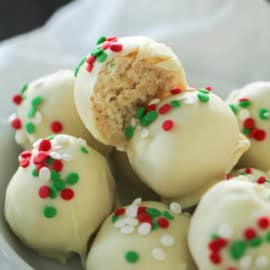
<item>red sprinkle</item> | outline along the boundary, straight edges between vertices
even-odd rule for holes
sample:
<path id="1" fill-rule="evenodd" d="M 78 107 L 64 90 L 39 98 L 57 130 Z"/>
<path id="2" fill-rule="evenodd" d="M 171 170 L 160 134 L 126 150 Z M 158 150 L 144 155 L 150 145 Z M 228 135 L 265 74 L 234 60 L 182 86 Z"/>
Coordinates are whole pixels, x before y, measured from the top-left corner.
<path id="1" fill-rule="evenodd" d="M 158 219 L 157 222 L 161 228 L 165 229 L 169 227 L 170 224 L 169 221 L 165 218 L 162 217 Z"/>
<path id="2" fill-rule="evenodd" d="M 50 193 L 50 189 L 49 187 L 45 185 L 45 186 L 40 187 L 39 192 L 39 193 L 40 198 L 44 198 L 42 199 L 48 198 L 48 197 Z"/>
<path id="3" fill-rule="evenodd" d="M 111 51 L 115 52 L 119 52 L 122 51 L 123 47 L 123 45 L 119 43 L 113 43 L 110 47 Z"/>
<path id="4" fill-rule="evenodd" d="M 169 131 L 173 128 L 174 124 L 175 123 L 171 120 L 165 120 L 162 124 L 162 129 L 165 131 Z"/>
<path id="5" fill-rule="evenodd" d="M 39 152 L 34 158 L 33 163 L 36 164 L 41 164 L 45 163 L 49 156 L 48 153 L 44 152 Z"/>
<path id="6" fill-rule="evenodd" d="M 249 118 L 245 119 L 245 120 L 243 124 L 245 128 L 250 129 L 255 127 L 255 122 L 253 118 Z"/>
<path id="7" fill-rule="evenodd" d="M 245 168 L 245 173 L 250 174 L 252 174 L 252 168 Z"/>
<path id="8" fill-rule="evenodd" d="M 119 216 L 123 215 L 125 212 L 125 208 L 121 208 L 117 209 L 114 213 L 114 215 Z"/>
<path id="9" fill-rule="evenodd" d="M 165 114 L 171 109 L 171 105 L 167 103 L 168 104 L 164 104 L 161 108 L 160 106 L 159 113 L 161 114 Z"/>
<path id="10" fill-rule="evenodd" d="M 146 112 L 148 112 L 156 110 L 156 104 L 151 104 L 146 107 Z"/>
<path id="11" fill-rule="evenodd" d="M 63 168 L 63 166 L 64 166 L 62 161 L 60 160 L 54 160 L 51 166 L 51 169 L 55 170 L 57 172 L 61 172 Z"/>
<path id="12" fill-rule="evenodd" d="M 13 96 L 12 100 L 14 104 L 19 105 L 22 103 L 22 99 L 23 100 L 21 95 L 19 94 L 17 94 Z"/>
<path id="13" fill-rule="evenodd" d="M 259 218 L 257 222 L 259 227 L 264 230 L 269 228 L 270 224 L 270 221 L 268 217 L 264 216 L 263 216 Z"/>
<path id="14" fill-rule="evenodd" d="M 67 200 L 71 200 L 74 196 L 74 192 L 73 190 L 69 188 L 64 188 L 66 189 L 62 190 L 61 195 L 62 199 Z"/>
<path id="15" fill-rule="evenodd" d="M 138 215 L 139 215 L 146 212 L 146 207 L 142 206 L 141 205 L 138 209 Z"/>
<path id="16" fill-rule="evenodd" d="M 256 182 L 259 184 L 264 184 L 266 181 L 266 177 L 264 176 L 262 176 L 258 178 Z"/>
<path id="17" fill-rule="evenodd" d="M 20 157 L 26 159 L 24 158 L 29 158 L 33 155 L 32 154 L 31 150 L 29 150 L 22 152 L 20 155 Z"/>
<path id="18" fill-rule="evenodd" d="M 95 57 L 91 55 L 91 57 L 90 55 L 87 59 L 87 63 L 89 64 L 93 64 L 95 62 L 96 58 Z"/>
<path id="19" fill-rule="evenodd" d="M 239 98 L 238 101 L 240 102 L 249 101 L 249 99 L 247 98 Z"/>
<path id="20" fill-rule="evenodd" d="M 111 45 L 111 42 L 107 41 L 105 41 L 101 46 L 104 50 L 108 49 Z"/>
<path id="21" fill-rule="evenodd" d="M 251 138 L 253 138 L 257 132 L 257 129 L 255 128 L 253 128 L 249 134 L 248 136 Z"/>
<path id="22" fill-rule="evenodd" d="M 50 140 L 42 140 L 39 145 L 39 146 L 38 150 L 41 151 L 49 151 L 51 148 L 51 144 Z"/>
<path id="23" fill-rule="evenodd" d="M 86 69 L 89 73 L 90 72 L 93 70 L 94 65 L 95 64 L 91 63 L 87 65 Z"/>
<path id="24" fill-rule="evenodd" d="M 249 228 L 244 231 L 244 235 L 245 239 L 250 240 L 256 237 L 257 235 L 256 231 L 252 228 Z"/>
<path id="25" fill-rule="evenodd" d="M 137 217 L 138 221 L 141 223 L 150 223 L 152 226 L 152 219 L 150 215 L 146 213 L 141 213 L 143 214 L 139 214 Z"/>
<path id="26" fill-rule="evenodd" d="M 174 95 L 181 93 L 183 91 L 179 88 L 174 88 L 170 90 L 171 94 Z"/>
<path id="27" fill-rule="evenodd" d="M 216 264 L 221 264 L 222 260 L 222 259 L 219 253 L 211 253 L 209 257 L 209 258 L 212 263 L 218 265 Z"/>
<path id="28" fill-rule="evenodd" d="M 258 141 L 263 141 L 264 140 L 266 136 L 266 132 L 263 130 L 258 129 L 258 131 L 257 129 L 254 135 L 254 139 Z"/>
<path id="29" fill-rule="evenodd" d="M 232 176 L 229 172 L 227 175 L 226 173 L 226 179 L 229 180 L 233 177 Z"/>
<path id="30" fill-rule="evenodd" d="M 208 91 L 212 91 L 214 89 L 210 86 L 207 86 L 204 88 Z"/>
<path id="31" fill-rule="evenodd" d="M 11 121 L 11 125 L 14 130 L 18 130 L 22 128 L 22 124 L 20 119 L 19 118 L 15 118 L 15 119 Z"/>
<path id="32" fill-rule="evenodd" d="M 59 121 L 53 121 L 51 124 L 51 130 L 55 133 L 61 133 L 63 130 L 63 124 Z"/>
<path id="33" fill-rule="evenodd" d="M 208 244 L 208 247 L 211 251 L 216 252 L 220 251 L 220 249 L 221 249 L 227 245 L 227 240 L 226 240 L 223 238 L 217 238 L 213 240 Z"/>
<path id="34" fill-rule="evenodd" d="M 30 158 L 24 158 L 26 159 L 22 159 L 20 162 L 20 166 L 23 168 L 27 168 L 29 166 L 30 162 Z"/>
<path id="35" fill-rule="evenodd" d="M 107 41 L 111 41 L 114 42 L 118 41 L 118 38 L 114 36 L 115 37 L 109 37 L 105 40 Z"/>

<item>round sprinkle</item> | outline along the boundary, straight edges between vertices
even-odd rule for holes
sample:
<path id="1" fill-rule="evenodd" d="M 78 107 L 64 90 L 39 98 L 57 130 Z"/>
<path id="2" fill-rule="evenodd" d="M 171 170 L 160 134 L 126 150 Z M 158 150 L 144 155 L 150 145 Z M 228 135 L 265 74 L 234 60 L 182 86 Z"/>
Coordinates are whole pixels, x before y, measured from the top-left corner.
<path id="1" fill-rule="evenodd" d="M 233 242 L 231 246 L 229 251 L 232 258 L 236 260 L 241 258 L 244 254 L 247 246 L 246 246 L 245 242 L 241 241 L 237 241 Z"/>
<path id="2" fill-rule="evenodd" d="M 39 145 L 38 150 L 41 151 L 49 151 L 51 148 L 51 142 L 48 140 L 42 140 Z"/>
<path id="3" fill-rule="evenodd" d="M 142 213 L 137 216 L 139 217 L 137 217 L 140 223 L 148 223 L 152 224 L 152 218 L 149 214 L 143 213 Z"/>
<path id="4" fill-rule="evenodd" d="M 40 187 L 39 192 L 39 197 L 43 199 L 48 198 L 50 193 L 50 189 L 49 187 L 45 185 L 45 186 Z"/>
<path id="5" fill-rule="evenodd" d="M 46 218 L 52 218 L 56 216 L 57 215 L 57 211 L 56 208 L 55 208 L 52 206 L 45 206 L 43 210 L 43 213 Z"/>
<path id="6" fill-rule="evenodd" d="M 262 237 L 258 237 L 254 238 L 250 240 L 249 241 L 249 245 L 252 247 L 257 247 L 261 245 L 263 241 Z"/>
<path id="7" fill-rule="evenodd" d="M 252 174 L 252 168 L 245 168 L 245 173 L 248 174 Z"/>
<path id="8" fill-rule="evenodd" d="M 150 224 L 148 223 L 141 223 L 138 228 L 138 234 L 142 236 L 146 236 L 147 235 L 151 232 L 151 228 L 152 228 Z"/>
<path id="9" fill-rule="evenodd" d="M 65 187 L 65 182 L 61 180 L 55 180 L 53 183 L 54 188 L 58 191 L 62 191 Z"/>
<path id="10" fill-rule="evenodd" d="M 204 88 L 208 91 L 212 91 L 214 89 L 210 86 L 207 86 Z"/>
<path id="11" fill-rule="evenodd" d="M 166 218 L 161 217 L 159 218 L 158 218 L 157 222 L 160 227 L 161 228 L 165 229 L 169 227 L 170 223 L 169 222 Z"/>
<path id="12" fill-rule="evenodd" d="M 125 130 L 125 136 L 127 139 L 131 139 L 133 136 L 135 129 L 134 127 L 130 126 L 128 126 Z"/>
<path id="13" fill-rule="evenodd" d="M 174 125 L 174 124 L 173 120 L 165 120 L 162 124 L 162 129 L 165 131 L 169 131 L 173 129 Z"/>
<path id="14" fill-rule="evenodd" d="M 78 173 L 73 172 L 69 174 L 68 174 L 66 178 L 66 181 L 68 185 L 74 185 L 79 181 L 79 177 Z"/>
<path id="15" fill-rule="evenodd" d="M 248 228 L 244 231 L 244 235 L 245 239 L 250 240 L 256 237 L 257 235 L 256 231 L 252 228 Z"/>
<path id="16" fill-rule="evenodd" d="M 160 106 L 159 113 L 162 114 L 167 114 L 165 113 L 169 112 L 170 108 L 171 110 L 171 105 L 167 103 L 168 104 L 164 104 L 161 108 Z"/>
<path id="17" fill-rule="evenodd" d="M 264 216 L 263 216 L 259 218 L 257 222 L 258 226 L 262 229 L 264 230 L 269 228 L 270 224 L 270 221 L 268 217 Z"/>
<path id="18" fill-rule="evenodd" d="M 106 60 L 108 56 L 104 51 L 102 54 L 97 57 L 98 62 L 102 62 L 101 63 L 106 61 Z"/>
<path id="19" fill-rule="evenodd" d="M 11 125 L 14 130 L 18 130 L 22 128 L 22 123 L 20 119 L 18 118 L 16 118 L 11 121 Z"/>
<path id="20" fill-rule="evenodd" d="M 244 128 L 250 129 L 255 127 L 255 122 L 253 118 L 249 118 L 245 119 L 245 120 L 243 124 Z"/>
<path id="21" fill-rule="evenodd" d="M 239 261 L 239 265 L 241 269 L 245 269 L 250 267 L 252 262 L 252 257 L 250 256 L 246 256 L 240 259 L 242 260 Z"/>
<path id="22" fill-rule="evenodd" d="M 66 188 L 63 190 L 62 189 L 61 195 L 62 199 L 67 200 L 71 200 L 74 196 L 74 191 L 72 189 Z"/>
<path id="23" fill-rule="evenodd" d="M 125 226 L 121 227 L 120 232 L 123 234 L 130 234 L 134 232 L 135 230 L 133 226 L 127 225 L 123 225 Z"/>
<path id="24" fill-rule="evenodd" d="M 39 171 L 39 178 L 40 180 L 45 182 L 49 180 L 50 180 L 51 174 L 50 170 L 46 167 L 42 167 Z"/>
<path id="25" fill-rule="evenodd" d="M 182 210 L 182 206 L 178 203 L 177 202 L 173 202 L 169 205 L 171 206 L 169 207 L 171 212 L 175 214 L 181 214 Z"/>
<path id="26" fill-rule="evenodd" d="M 263 141 L 264 140 L 266 136 L 266 132 L 263 130 L 258 129 L 258 131 L 257 129 L 254 135 L 254 139 L 258 141 Z"/>
<path id="27" fill-rule="evenodd" d="M 260 255 L 256 258 L 255 262 L 255 266 L 259 268 L 264 268 L 269 264 L 269 260 L 268 256 L 264 255 Z"/>
<path id="28" fill-rule="evenodd" d="M 89 62 L 86 67 L 86 69 L 89 73 L 93 70 L 94 66 L 94 64 L 92 63 L 90 64 Z"/>
<path id="29" fill-rule="evenodd" d="M 199 92 L 197 96 L 200 101 L 206 103 L 209 101 L 209 95 L 205 93 L 200 92 L 200 94 Z"/>
<path id="30" fill-rule="evenodd" d="M 88 149 L 84 146 L 81 146 L 80 149 L 81 152 L 85 154 L 88 154 L 89 153 Z"/>
<path id="31" fill-rule="evenodd" d="M 53 133 L 58 134 L 56 133 L 61 133 L 63 130 L 63 124 L 59 121 L 53 121 L 50 126 L 51 129 Z"/>
<path id="32" fill-rule="evenodd" d="M 61 172 L 63 168 L 63 166 L 64 166 L 62 161 L 60 160 L 53 160 L 52 164 L 51 165 L 51 169 L 55 170 L 57 172 Z"/>
<path id="33" fill-rule="evenodd" d="M 228 239 L 232 237 L 232 227 L 228 224 L 223 224 L 218 228 L 217 232 L 220 237 L 226 238 Z"/>
<path id="34" fill-rule="evenodd" d="M 134 205 L 131 205 L 127 207 L 125 212 L 127 216 L 132 218 L 137 216 L 138 210 L 138 206 L 133 204 Z"/>
<path id="35" fill-rule="evenodd" d="M 265 183 L 267 179 L 265 176 L 262 176 L 260 177 L 255 181 L 259 184 L 265 184 Z"/>
<path id="36" fill-rule="evenodd" d="M 136 114 L 136 118 L 139 119 L 139 120 L 143 118 L 145 114 L 145 110 L 146 112 L 145 108 L 141 107 L 140 106 L 137 110 Z"/>
<path id="37" fill-rule="evenodd" d="M 139 258 L 139 254 L 135 251 L 127 251 L 125 255 L 125 260 L 129 263 L 133 264 L 138 262 Z"/>
<path id="38" fill-rule="evenodd" d="M 212 263 L 216 265 L 221 264 L 222 260 L 222 259 L 219 253 L 211 253 L 209 257 L 209 259 L 210 259 Z"/>
<path id="39" fill-rule="evenodd" d="M 170 103 L 171 107 L 176 108 L 180 107 L 181 104 L 180 101 L 176 100 L 172 100 Z"/>
<path id="40" fill-rule="evenodd" d="M 45 152 L 40 152 L 34 157 L 34 161 L 33 159 L 34 164 L 38 164 L 46 162 L 47 158 L 48 158 L 48 154 Z"/>
<path id="41" fill-rule="evenodd" d="M 166 234 L 162 236 L 161 235 L 160 241 L 162 244 L 163 245 L 167 247 L 170 247 L 174 245 L 175 241 L 173 237 L 170 235 Z"/>
<path id="42" fill-rule="evenodd" d="M 119 216 L 123 215 L 125 212 L 125 208 L 121 208 L 117 209 L 114 213 L 114 215 Z"/>
<path id="43" fill-rule="evenodd" d="M 23 99 L 21 95 L 19 94 L 17 94 L 13 96 L 12 100 L 15 105 L 20 105 L 22 103 Z"/>
<path id="44" fill-rule="evenodd" d="M 148 137 L 150 132 L 149 131 L 147 128 L 146 128 L 142 129 L 142 130 L 140 134 L 140 136 L 143 140 L 144 139 Z"/>
<path id="45" fill-rule="evenodd" d="M 29 122 L 27 124 L 26 122 L 25 128 L 28 134 L 33 134 L 35 131 L 35 127 L 33 123 Z"/>
<path id="46" fill-rule="evenodd" d="M 122 51 L 123 47 L 123 45 L 119 43 L 114 43 L 110 46 L 110 50 L 114 52 L 118 52 Z"/>
<path id="47" fill-rule="evenodd" d="M 161 261 L 165 260 L 166 256 L 164 251 L 162 250 L 164 249 L 159 248 L 155 248 L 152 250 L 152 254 L 153 258 L 159 261 Z"/>
<path id="48" fill-rule="evenodd" d="M 40 105 L 43 101 L 43 98 L 40 96 L 36 96 L 36 97 L 32 99 L 31 103 L 34 108 L 35 108 Z"/>
<path id="49" fill-rule="evenodd" d="M 156 104 L 152 103 L 153 104 L 149 104 L 146 108 L 146 112 L 150 112 L 151 111 L 156 110 Z"/>
<path id="50" fill-rule="evenodd" d="M 96 43 L 98 45 L 104 42 L 105 40 L 106 42 L 106 37 L 104 36 L 100 36 L 102 37 L 99 37 Z"/>
<path id="51" fill-rule="evenodd" d="M 171 94 L 174 95 L 179 94 L 183 91 L 179 88 L 174 88 L 170 90 Z"/>
<path id="52" fill-rule="evenodd" d="M 144 117 L 145 120 L 150 122 L 150 123 L 154 121 L 158 116 L 158 113 L 157 112 L 153 110 L 153 111 L 148 112 Z"/>
<path id="53" fill-rule="evenodd" d="M 268 120 L 270 117 L 270 111 L 268 109 L 264 108 L 263 108 L 259 110 L 259 117 L 263 120 Z"/>

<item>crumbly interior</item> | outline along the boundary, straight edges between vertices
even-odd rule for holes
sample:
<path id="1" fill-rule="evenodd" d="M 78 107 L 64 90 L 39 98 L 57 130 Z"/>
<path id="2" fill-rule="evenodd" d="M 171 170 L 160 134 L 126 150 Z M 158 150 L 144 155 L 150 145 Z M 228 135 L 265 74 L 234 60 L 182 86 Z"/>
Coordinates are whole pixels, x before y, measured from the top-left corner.
<path id="1" fill-rule="evenodd" d="M 137 60 L 137 51 L 124 56 L 118 56 L 107 62 L 105 66 L 100 73 L 91 100 L 95 115 L 98 129 L 101 134 L 110 144 L 120 148 L 125 148 L 126 140 L 124 133 L 125 128 L 129 126 L 132 118 L 134 118 L 138 107 L 147 105 L 152 99 L 163 95 L 173 87 L 175 75 L 174 73 L 157 67 L 155 64 L 168 59 L 156 58 Z"/>

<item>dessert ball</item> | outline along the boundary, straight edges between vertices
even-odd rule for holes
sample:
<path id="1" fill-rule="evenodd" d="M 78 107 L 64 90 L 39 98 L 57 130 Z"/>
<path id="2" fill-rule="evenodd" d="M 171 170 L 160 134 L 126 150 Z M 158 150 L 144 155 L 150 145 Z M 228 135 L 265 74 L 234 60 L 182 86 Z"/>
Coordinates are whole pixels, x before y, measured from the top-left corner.
<path id="1" fill-rule="evenodd" d="M 61 133 L 68 134 L 86 139 L 92 147 L 104 153 L 106 152 L 107 148 L 96 141 L 84 126 L 77 112 L 74 101 L 74 77 L 72 71 L 68 70 L 62 70 L 41 78 L 29 84 L 30 85 L 25 84 L 22 88 L 19 94 L 14 95 L 13 102 L 18 106 L 17 113 L 11 116 L 9 120 L 16 133 L 15 138 L 18 143 L 26 149 L 31 149 L 33 144 L 37 139 L 46 137 L 52 134 L 59 134 Z"/>
<path id="2" fill-rule="evenodd" d="M 193 257 L 197 265 L 200 270 L 267 270 L 270 266 L 270 190 L 256 184 L 245 181 L 224 181 L 217 184 L 208 191 L 202 198 L 192 218 L 188 237 L 189 247 Z M 246 176 L 238 176 L 241 178 Z"/>
<path id="3" fill-rule="evenodd" d="M 240 132 L 237 121 L 228 105 L 217 96 L 205 89 L 188 90 L 180 94 L 172 95 L 162 100 L 157 104 L 150 104 L 146 107 L 139 107 L 136 122 L 128 139 L 127 151 L 131 166 L 144 183 L 150 187 L 166 201 L 178 201 L 185 208 L 196 204 L 199 200 L 201 195 L 214 183 L 225 178 L 226 173 L 230 172 L 242 154 L 248 149 L 249 141 Z"/>
<path id="4" fill-rule="evenodd" d="M 255 82 L 245 86 L 241 89 L 232 92 L 228 99 L 228 101 L 238 120 L 238 122 L 242 132 L 250 139 L 251 145 L 248 151 L 241 158 L 238 166 L 239 168 L 252 167 L 266 171 L 270 170 L 270 153 L 268 150 L 270 146 L 270 82 Z"/>
<path id="5" fill-rule="evenodd" d="M 86 141 L 67 135 L 57 135 L 53 138 L 40 140 L 35 143 L 34 149 L 21 153 L 19 158 L 20 166 L 7 187 L 5 202 L 5 217 L 12 230 L 24 244 L 36 251 L 42 255 L 64 261 L 73 253 L 79 254 L 84 261 L 88 242 L 103 221 L 112 211 L 114 199 L 114 183 L 107 162 L 103 156 L 93 149 L 86 145 Z"/>
<path id="6" fill-rule="evenodd" d="M 164 45 L 146 37 L 130 37 L 120 38 L 112 37 L 110 38 L 102 37 L 97 40 L 97 46 L 90 54 L 83 58 L 75 71 L 75 100 L 78 111 L 84 124 L 97 139 L 105 144 L 112 145 L 120 149 L 124 149 L 126 144 L 126 139 L 124 133 L 139 106 L 146 105 L 150 99 L 163 96 L 169 92 L 171 88 L 178 87 L 184 89 L 186 88 L 185 75 L 181 64 L 172 50 Z"/>
<path id="7" fill-rule="evenodd" d="M 160 200 L 160 197 L 144 184 L 134 172 L 129 163 L 129 161 L 126 153 L 121 151 L 113 150 L 111 153 L 110 158 L 112 170 L 116 183 L 117 188 L 121 201 L 124 205 L 128 203 L 139 196 L 144 200 Z"/>
<path id="8" fill-rule="evenodd" d="M 175 202 L 169 208 L 162 203 L 154 202 L 142 202 L 138 199 L 131 205 L 116 210 L 113 215 L 106 219 L 95 239 L 87 259 L 87 270 L 108 270 L 106 269 L 117 270 L 121 269 L 130 270 L 143 270 L 147 269 L 164 270 L 172 269 L 179 270 L 196 270 L 187 247 L 187 236 L 189 225 L 189 216 L 185 214 L 181 214 L 181 206 Z"/>

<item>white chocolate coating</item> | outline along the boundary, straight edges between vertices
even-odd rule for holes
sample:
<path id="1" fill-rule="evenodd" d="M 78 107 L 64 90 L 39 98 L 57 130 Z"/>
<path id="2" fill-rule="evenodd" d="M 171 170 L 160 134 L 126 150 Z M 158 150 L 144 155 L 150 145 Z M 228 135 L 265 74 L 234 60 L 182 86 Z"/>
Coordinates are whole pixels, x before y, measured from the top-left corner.
<path id="1" fill-rule="evenodd" d="M 196 270 L 188 250 L 186 241 L 190 217 L 185 214 L 173 214 L 164 204 L 156 202 L 142 202 L 139 206 L 151 207 L 163 212 L 165 210 L 169 211 L 174 217 L 168 228 L 158 228 L 152 231 L 147 222 L 142 225 L 136 224 L 136 205 L 131 205 L 126 208 L 126 213 L 120 217 L 114 224 L 111 216 L 107 218 L 97 236 L 89 253 L 87 261 L 87 270 L 108 270 L 106 269 L 117 270 L 121 269 L 130 270 L 144 270 L 148 269 L 163 270 L 173 269 L 178 270 Z M 139 256 L 137 261 L 132 263 L 125 258 L 128 251 L 133 251 Z M 130 230 L 124 229 L 128 226 L 121 224 L 127 220 L 133 225 Z M 135 207 L 135 218 L 131 218 L 126 216 L 132 216 Z"/>
<path id="2" fill-rule="evenodd" d="M 181 64 L 176 56 L 171 49 L 160 43 L 158 43 L 151 39 L 144 37 L 126 37 L 122 38 L 119 38 L 117 42 L 124 46 L 120 52 L 113 52 L 108 49 L 105 51 L 107 55 L 106 61 L 101 63 L 97 61 L 95 61 L 93 69 L 91 72 L 87 71 L 87 61 L 81 65 L 75 80 L 75 101 L 77 108 L 82 120 L 87 128 L 94 136 L 98 140 L 106 144 L 110 144 L 122 149 L 126 146 L 121 142 L 119 138 L 115 139 L 109 138 L 102 134 L 100 124 L 98 124 L 98 119 L 100 119 L 102 113 L 98 107 L 94 109 L 91 99 L 100 95 L 100 93 L 95 93 L 95 89 L 98 82 L 101 80 L 108 83 L 102 88 L 106 88 L 106 97 L 101 97 L 100 103 L 111 98 L 115 100 L 114 92 L 111 97 L 110 88 L 114 81 L 114 73 L 122 72 L 122 68 L 128 70 L 130 66 L 125 66 L 126 62 L 125 58 L 132 58 L 132 63 L 147 62 L 152 63 L 152 67 L 171 74 L 172 78 L 171 87 L 179 87 L 185 90 L 186 86 L 185 75 Z M 135 78 L 137 74 L 131 74 L 129 78 L 118 82 L 118 88 L 122 89 L 120 94 L 131 90 L 129 84 L 130 81 L 134 81 L 135 87 L 138 83 Z M 118 99 L 118 103 L 120 104 L 121 108 L 127 104 L 127 98 Z M 107 68 L 107 63 L 110 63 L 114 65 L 109 72 L 104 70 Z M 130 99 L 134 99 L 134 103 L 138 102 L 137 98 L 133 98 L 132 90 L 129 96 Z M 112 113 L 117 114 L 118 112 L 116 107 Z M 148 79 L 148 74 L 140 74 Z M 150 90 L 145 87 L 144 91 L 145 93 Z M 152 78 L 152 80 L 158 81 L 159 78 Z M 140 82 L 145 79 L 140 78 Z M 133 108 L 129 108 L 130 112 Z"/>
<path id="3" fill-rule="evenodd" d="M 174 95 L 163 100 L 158 104 L 157 111 L 165 104 L 167 104 L 174 100 L 180 101 L 181 105 L 177 108 L 172 108 L 166 113 L 158 115 L 157 119 L 145 128 L 138 124 L 135 129 L 134 136 L 128 141 L 127 151 L 131 166 L 140 177 L 144 183 L 150 187 L 166 201 L 178 201 L 184 207 L 189 207 L 195 204 L 199 201 L 201 195 L 213 184 L 225 178 L 225 174 L 230 171 L 237 162 L 239 158 L 249 146 L 249 142 L 240 132 L 236 119 L 228 106 L 217 96 L 211 93 L 209 95 L 209 101 L 206 103 L 198 100 L 198 91 L 190 90 L 182 94 Z M 162 129 L 163 122 L 168 120 L 173 121 L 174 125 L 172 129 L 168 131 Z M 143 134 L 147 129 L 148 135 Z"/>
<path id="4" fill-rule="evenodd" d="M 73 253 L 78 253 L 84 262 L 86 256 L 88 240 L 91 238 L 105 218 L 111 213 L 114 201 L 114 183 L 107 162 L 103 156 L 93 149 L 87 146 L 85 141 L 66 135 L 58 135 L 51 141 L 52 147 L 48 153 L 55 160 L 61 160 L 63 167 L 58 182 L 65 183 L 65 187 L 57 189 L 54 178 L 52 178 L 52 166 L 49 171 L 45 166 L 39 172 L 39 176 L 33 177 L 32 172 L 35 167 L 34 160 L 38 153 L 39 141 L 32 151 L 32 155 L 29 161 L 29 166 L 24 168 L 19 167 L 9 184 L 6 192 L 5 205 L 5 216 L 8 223 L 13 231 L 24 244 L 41 254 L 64 262 Z M 40 196 L 40 192 L 44 186 L 50 187 L 50 192 L 46 195 L 43 190 L 43 197 Z M 76 173 L 79 179 L 70 179 L 72 174 Z M 52 214 L 51 210 L 48 210 L 47 206 L 56 210 L 56 215 Z M 21 165 L 28 159 L 20 156 Z M 51 198 L 52 192 L 52 187 L 56 194 L 55 198 Z M 46 208 L 53 217 L 44 214 Z M 68 196 L 73 192 L 74 197 Z"/>
<path id="5" fill-rule="evenodd" d="M 208 191 L 202 198 L 192 218 L 188 237 L 189 247 L 193 257 L 197 265 L 200 270 L 226 270 L 230 269 L 241 270 L 267 270 L 270 266 L 270 245 L 269 241 L 270 231 L 270 191 L 263 186 L 240 180 L 246 176 L 239 176 L 239 181 L 224 181 L 217 184 Z"/>
<path id="6" fill-rule="evenodd" d="M 108 148 L 96 141 L 84 126 L 75 107 L 74 96 L 74 76 L 72 71 L 68 70 L 61 70 L 57 72 L 43 77 L 29 84 L 24 94 L 24 98 L 22 102 L 18 107 L 17 116 L 22 121 L 22 129 L 16 131 L 16 138 L 18 143 L 22 145 L 24 149 L 31 149 L 34 142 L 40 138 L 44 138 L 52 134 L 56 134 L 51 128 L 51 123 L 55 121 L 62 123 L 62 129 L 59 133 L 69 134 L 78 137 L 85 138 L 91 146 L 104 154 L 108 152 Z M 29 112 L 32 106 L 32 100 L 37 97 L 42 97 L 42 102 L 37 106 L 35 115 L 29 118 Z M 35 128 L 35 132 L 29 134 L 25 127 L 27 123 L 32 123 Z"/>
<path id="7" fill-rule="evenodd" d="M 265 132 L 265 138 L 263 139 L 258 138 L 257 140 L 255 136 L 249 137 L 253 135 L 246 135 L 250 138 L 251 144 L 249 149 L 242 157 L 238 165 L 238 168 L 254 167 L 260 169 L 264 171 L 270 171 L 270 151 L 269 153 L 270 142 L 270 82 L 255 82 L 249 84 L 245 86 L 241 89 L 233 91 L 228 98 L 228 103 L 233 104 L 237 109 L 236 117 L 237 117 L 240 129 L 244 129 L 244 123 L 246 119 L 251 118 L 255 121 L 255 128 L 260 131 Z M 248 98 L 250 102 L 249 106 L 240 108 L 239 103 L 240 98 Z M 260 115 L 260 109 L 266 109 L 263 119 Z"/>

